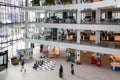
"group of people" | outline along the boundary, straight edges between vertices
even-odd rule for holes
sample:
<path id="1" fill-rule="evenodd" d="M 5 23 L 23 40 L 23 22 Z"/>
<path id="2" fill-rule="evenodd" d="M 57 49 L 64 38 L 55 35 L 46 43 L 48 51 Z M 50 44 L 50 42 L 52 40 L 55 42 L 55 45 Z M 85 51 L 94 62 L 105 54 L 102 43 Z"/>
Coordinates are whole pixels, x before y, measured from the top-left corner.
<path id="1" fill-rule="evenodd" d="M 37 69 L 38 65 L 42 65 L 44 61 L 42 60 L 38 61 L 37 60 L 33 67 L 35 69 Z M 59 72 L 59 77 L 62 78 L 63 78 L 63 67 L 64 66 L 60 65 Z M 20 70 L 22 73 L 23 69 L 25 73 L 26 71 L 26 69 L 24 67 L 25 61 L 23 59 L 21 62 L 21 68 Z M 71 64 L 71 74 L 74 75 L 74 66 L 75 65 Z"/>
<path id="2" fill-rule="evenodd" d="M 63 67 L 64 66 L 60 65 L 59 72 L 59 77 L 62 78 L 63 78 Z M 74 66 L 75 65 L 71 64 L 71 74 L 74 75 Z"/>

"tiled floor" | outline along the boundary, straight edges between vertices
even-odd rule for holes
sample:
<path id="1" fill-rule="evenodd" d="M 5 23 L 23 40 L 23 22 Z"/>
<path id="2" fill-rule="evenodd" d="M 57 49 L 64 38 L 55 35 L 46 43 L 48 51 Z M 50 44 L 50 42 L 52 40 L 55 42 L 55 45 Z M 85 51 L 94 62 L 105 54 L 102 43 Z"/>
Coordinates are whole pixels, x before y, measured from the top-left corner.
<path id="1" fill-rule="evenodd" d="M 26 62 L 25 67 L 27 71 L 28 72 L 21 72 L 20 70 L 21 66 L 20 65 L 14 66 L 9 63 L 9 67 L 8 69 L 1 72 L 0 73 L 0 80 L 119 80 L 120 78 L 120 72 L 116 72 L 108 69 L 100 68 L 102 67 L 97 67 L 93 65 L 84 65 L 86 64 L 78 65 L 74 64 L 75 71 L 75 75 L 71 75 L 70 70 L 70 66 L 71 62 L 67 62 L 63 59 L 58 58 L 54 59 L 51 60 L 56 60 L 56 65 L 54 70 L 48 71 L 41 71 L 33 70 L 33 64 L 34 64 L 36 60 L 40 60 L 40 58 L 38 58 L 39 53 L 39 49 L 35 49 L 34 51 L 34 55 L 32 60 Z M 58 77 L 59 65 L 62 64 L 63 66 L 64 77 L 62 79 Z"/>

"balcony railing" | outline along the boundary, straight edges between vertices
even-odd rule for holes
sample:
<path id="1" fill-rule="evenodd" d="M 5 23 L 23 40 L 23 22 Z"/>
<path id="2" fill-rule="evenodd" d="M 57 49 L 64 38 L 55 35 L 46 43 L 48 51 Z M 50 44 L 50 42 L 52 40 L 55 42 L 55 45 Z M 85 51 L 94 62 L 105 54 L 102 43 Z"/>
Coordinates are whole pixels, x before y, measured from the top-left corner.
<path id="1" fill-rule="evenodd" d="M 76 19 L 56 19 L 50 20 L 52 19 L 46 19 L 46 21 L 43 17 L 42 19 L 36 19 L 36 21 L 30 22 L 28 23 L 55 23 L 60 24 L 58 23 L 69 24 L 77 24 L 77 23 Z M 117 19 L 111 19 L 107 20 L 103 19 L 99 22 L 101 23 L 96 23 L 95 20 L 81 20 L 81 23 L 79 24 L 103 24 L 108 25 L 106 24 L 111 25 L 109 24 L 114 25 L 120 25 L 120 19 L 119 18 Z"/>
<path id="2" fill-rule="evenodd" d="M 115 41 L 115 38 L 114 40 L 108 39 L 110 40 L 101 40 L 101 42 L 97 44 L 95 44 L 95 39 L 91 38 L 94 36 L 88 36 L 90 37 L 85 37 L 80 40 L 80 44 L 85 45 L 96 46 L 110 48 L 116 49 L 120 49 L 120 40 L 119 41 Z M 50 36 L 46 35 L 48 36 L 42 36 L 42 37 L 34 35 L 35 34 L 32 35 L 28 34 L 24 34 L 24 39 L 31 39 L 38 40 L 51 41 L 59 42 L 66 43 L 71 43 L 78 44 L 76 41 L 76 37 L 75 39 L 72 35 L 70 36 L 59 36 L 58 38 L 54 39 L 53 40 L 53 36 L 48 35 Z M 117 37 L 119 36 L 113 36 L 115 37 L 119 38 Z M 120 38 L 120 35 L 119 37 Z"/>

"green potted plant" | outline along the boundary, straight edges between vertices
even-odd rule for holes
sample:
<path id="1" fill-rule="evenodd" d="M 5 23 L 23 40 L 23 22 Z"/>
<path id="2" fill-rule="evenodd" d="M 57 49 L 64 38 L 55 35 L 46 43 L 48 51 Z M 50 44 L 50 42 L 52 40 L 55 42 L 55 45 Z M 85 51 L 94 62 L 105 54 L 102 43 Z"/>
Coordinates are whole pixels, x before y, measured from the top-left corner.
<path id="1" fill-rule="evenodd" d="M 62 0 L 62 3 L 65 4 L 71 4 L 72 2 L 72 0 Z"/>
<path id="2" fill-rule="evenodd" d="M 32 0 L 32 6 L 40 6 L 39 1 L 41 0 Z"/>
<path id="3" fill-rule="evenodd" d="M 46 5 L 53 5 L 54 4 L 54 0 L 46 0 Z"/>

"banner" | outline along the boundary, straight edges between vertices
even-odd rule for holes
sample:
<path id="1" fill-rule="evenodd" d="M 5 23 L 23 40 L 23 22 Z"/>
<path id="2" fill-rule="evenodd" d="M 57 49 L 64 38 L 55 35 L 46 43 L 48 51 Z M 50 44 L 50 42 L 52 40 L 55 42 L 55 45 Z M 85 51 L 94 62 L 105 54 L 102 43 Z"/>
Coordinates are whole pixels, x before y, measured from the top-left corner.
<path id="1" fill-rule="evenodd" d="M 23 49 L 17 50 L 17 56 L 19 60 L 26 59 L 31 59 L 33 55 L 33 50 L 30 48 L 26 49 Z"/>

